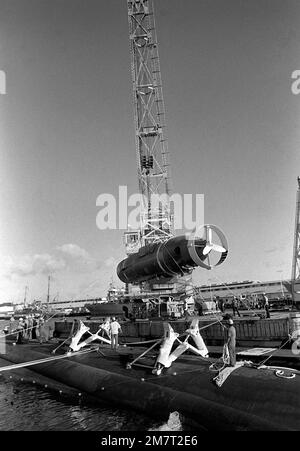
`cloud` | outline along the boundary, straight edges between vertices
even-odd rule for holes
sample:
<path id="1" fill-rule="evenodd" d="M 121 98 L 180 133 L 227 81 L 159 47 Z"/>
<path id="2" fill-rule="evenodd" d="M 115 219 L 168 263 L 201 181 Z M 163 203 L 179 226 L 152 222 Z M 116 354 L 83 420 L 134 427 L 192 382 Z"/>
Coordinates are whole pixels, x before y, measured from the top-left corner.
<path id="1" fill-rule="evenodd" d="M 59 246 L 56 248 L 59 252 L 65 256 L 68 256 L 72 258 L 77 259 L 90 260 L 90 256 L 88 252 L 79 246 L 75 244 L 65 244 L 61 246 Z"/>
<path id="2" fill-rule="evenodd" d="M 281 238 L 276 244 L 276 245 L 269 248 L 264 251 L 265 253 L 269 253 L 269 254 L 277 252 L 283 252 L 289 249 L 289 242 L 288 244 L 287 240 L 284 240 Z"/>
<path id="3" fill-rule="evenodd" d="M 111 268 L 117 265 L 118 262 L 117 261 L 114 257 L 110 257 L 106 259 L 105 262 L 105 266 L 109 268 Z"/>
<path id="4" fill-rule="evenodd" d="M 101 297 L 105 296 L 111 279 L 115 274 L 115 267 L 120 259 L 116 256 L 108 255 L 104 255 L 102 259 L 93 256 L 87 251 L 76 244 L 72 243 L 68 243 L 55 247 L 52 252 L 31 255 L 9 256 L 0 255 L 0 303 L 11 299 L 14 302 L 22 302 L 24 295 L 24 287 L 28 285 L 28 300 L 38 299 L 45 300 L 47 293 L 47 276 L 51 275 L 51 282 L 50 295 L 51 299 L 58 295 L 58 299 L 69 300 Z"/>
<path id="5" fill-rule="evenodd" d="M 61 259 L 55 257 L 48 254 L 36 254 L 32 256 L 27 255 L 16 258 L 7 257 L 4 261 L 1 266 L 2 272 L 4 276 L 9 277 L 13 275 L 24 277 L 30 276 L 38 274 L 47 274 L 56 272 L 61 270 L 65 268 L 65 262 Z"/>
<path id="6" fill-rule="evenodd" d="M 275 259 L 276 260 L 269 261 L 265 261 L 263 265 L 264 267 L 272 269 L 273 268 L 281 268 L 285 266 L 286 264 L 285 262 L 281 261 L 279 261 Z"/>
<path id="7" fill-rule="evenodd" d="M 15 276 L 24 277 L 47 274 L 52 274 L 64 271 L 81 272 L 92 271 L 98 269 L 100 265 L 99 261 L 91 257 L 87 251 L 75 244 L 64 244 L 64 245 L 56 247 L 52 255 L 48 254 L 42 254 L 28 255 L 17 257 L 4 257 L 0 263 L 2 276 L 9 277 Z"/>
<path id="8" fill-rule="evenodd" d="M 265 250 L 265 253 L 273 253 L 280 250 L 280 247 L 275 247 Z"/>
<path id="9" fill-rule="evenodd" d="M 66 269 L 73 272 L 88 272 L 93 271 L 99 267 L 99 261 L 92 257 L 86 250 L 75 244 L 68 243 L 70 244 L 65 244 L 56 248 L 56 252 L 60 257 L 66 264 Z"/>

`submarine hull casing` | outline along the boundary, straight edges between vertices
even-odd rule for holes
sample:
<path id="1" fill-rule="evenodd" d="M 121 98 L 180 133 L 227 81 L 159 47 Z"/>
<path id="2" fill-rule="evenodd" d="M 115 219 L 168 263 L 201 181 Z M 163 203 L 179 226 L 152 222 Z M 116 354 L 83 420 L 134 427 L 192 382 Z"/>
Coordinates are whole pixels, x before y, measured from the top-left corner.
<path id="1" fill-rule="evenodd" d="M 119 263 L 117 270 L 117 274 L 120 280 L 125 283 L 137 284 L 151 279 L 160 278 L 170 278 L 178 275 L 182 275 L 187 273 L 198 265 L 191 256 L 190 251 L 191 243 L 195 252 L 196 249 L 197 256 L 202 262 L 208 257 L 203 255 L 203 250 L 206 245 L 206 240 L 200 239 L 194 239 L 191 241 L 187 236 L 183 235 L 175 237 L 161 243 L 156 243 L 140 248 L 138 252 L 131 255 Z"/>

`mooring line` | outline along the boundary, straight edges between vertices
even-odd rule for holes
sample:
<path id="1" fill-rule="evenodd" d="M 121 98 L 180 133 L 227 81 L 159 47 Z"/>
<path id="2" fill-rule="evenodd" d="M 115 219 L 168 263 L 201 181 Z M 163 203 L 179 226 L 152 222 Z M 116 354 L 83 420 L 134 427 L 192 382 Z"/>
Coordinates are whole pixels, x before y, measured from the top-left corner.
<path id="1" fill-rule="evenodd" d="M 36 326 L 29 327 L 25 329 L 24 328 L 20 329 L 16 329 L 12 332 L 7 334 L 1 335 L 0 334 L 0 339 L 5 339 L 10 336 L 16 335 L 19 333 L 23 333 L 33 329 L 36 328 L 38 329 L 41 326 L 37 325 L 34 325 Z M 44 321 L 44 324 L 48 322 L 55 316 L 61 312 L 55 312 L 51 317 Z"/>
<path id="2" fill-rule="evenodd" d="M 32 361 L 25 362 L 6 366 L 2 367 L 0 367 L 0 374 L 4 371 L 15 370 L 13 369 L 24 368 L 30 366 L 41 364 L 63 359 L 68 358 L 75 356 L 82 355 L 97 351 L 97 348 L 93 349 L 91 349 L 87 350 L 64 354 L 64 355 L 49 357 Z"/>

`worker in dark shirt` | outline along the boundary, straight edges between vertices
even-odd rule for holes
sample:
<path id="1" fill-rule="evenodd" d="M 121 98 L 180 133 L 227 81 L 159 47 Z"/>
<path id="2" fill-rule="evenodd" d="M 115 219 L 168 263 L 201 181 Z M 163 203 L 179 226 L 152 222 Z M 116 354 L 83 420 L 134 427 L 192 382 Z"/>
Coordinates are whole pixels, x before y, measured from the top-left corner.
<path id="1" fill-rule="evenodd" d="M 240 316 L 241 316 L 239 311 L 238 309 L 239 305 L 237 304 L 239 304 L 238 299 L 235 295 L 233 298 L 232 305 L 233 312 L 233 316 L 236 316 L 236 312 L 240 318 Z"/>
<path id="2" fill-rule="evenodd" d="M 224 302 L 224 300 L 222 298 L 218 297 L 217 298 L 218 302 L 218 306 L 221 312 L 224 313 L 225 313 Z"/>
<path id="3" fill-rule="evenodd" d="M 229 315 L 225 315 L 224 318 L 227 324 L 227 338 L 226 343 L 228 347 L 228 349 L 230 360 L 230 366 L 234 367 L 236 364 L 236 331 L 232 317 Z"/>

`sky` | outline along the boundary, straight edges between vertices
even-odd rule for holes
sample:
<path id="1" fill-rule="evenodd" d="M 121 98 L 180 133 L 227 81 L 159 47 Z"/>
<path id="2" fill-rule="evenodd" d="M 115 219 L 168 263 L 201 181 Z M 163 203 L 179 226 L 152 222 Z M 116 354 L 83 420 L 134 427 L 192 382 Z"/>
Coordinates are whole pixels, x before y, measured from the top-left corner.
<path id="1" fill-rule="evenodd" d="M 58 296 L 62 300 L 105 296 L 111 279 L 120 286 L 115 270 L 117 263 L 124 258 L 123 230 L 98 230 L 96 223 L 98 194 L 109 193 L 117 196 L 119 185 L 127 185 L 129 194 L 138 190 L 135 150 L 127 9 L 126 0 L 0 0 L 0 69 L 6 73 L 6 94 L 0 97 L 0 301 L 22 302 L 27 285 L 27 300 L 46 299 L 48 274 L 51 276 L 51 297 Z M 194 270 L 194 283 L 199 284 L 247 280 L 268 280 L 291 277 L 297 179 L 300 174 L 300 97 L 291 92 L 291 73 L 300 68 L 300 4 L 297 0 L 154 0 L 164 94 L 166 107 L 169 145 L 174 192 L 205 194 L 205 222 L 219 225 L 229 240 L 229 257 L 222 266 L 212 271 Z"/>

